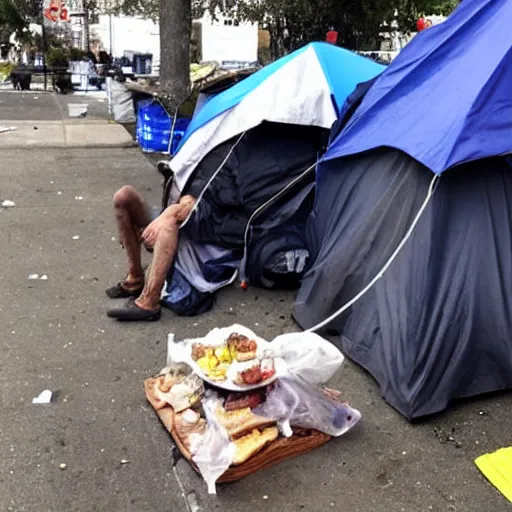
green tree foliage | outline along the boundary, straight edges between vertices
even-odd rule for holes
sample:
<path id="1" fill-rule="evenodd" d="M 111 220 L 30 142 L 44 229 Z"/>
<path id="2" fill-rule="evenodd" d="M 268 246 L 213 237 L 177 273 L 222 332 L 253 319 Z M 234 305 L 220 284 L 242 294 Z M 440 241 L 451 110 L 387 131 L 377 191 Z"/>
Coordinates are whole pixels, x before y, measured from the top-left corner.
<path id="1" fill-rule="evenodd" d="M 21 8 L 16 0 L 0 0 L 0 26 L 5 27 L 12 32 L 21 31 L 27 26 L 27 20 Z"/>
<path id="2" fill-rule="evenodd" d="M 191 0 L 193 16 L 199 19 L 206 8 L 213 13 L 220 13 L 236 17 L 242 21 L 250 21 L 257 22 L 270 31 L 274 57 L 315 40 L 323 40 L 327 31 L 332 28 L 339 32 L 339 44 L 345 47 L 355 49 L 377 49 L 382 23 L 396 19 L 402 31 L 415 30 L 415 23 L 420 15 L 448 15 L 458 4 L 460 0 L 266 0 Z M 160 0 L 113 0 L 114 11 L 132 15 L 139 15 L 146 18 L 158 19 Z"/>
<path id="3" fill-rule="evenodd" d="M 18 39 L 25 40 L 28 36 L 26 30 L 31 22 L 38 22 L 41 18 L 42 3 L 41 0 L 0 0 L 0 43 L 7 43 L 11 34 L 16 33 Z"/>
<path id="4" fill-rule="evenodd" d="M 160 0 L 111 0 L 109 11 L 113 14 L 124 14 L 130 16 L 138 16 L 145 19 L 150 19 L 156 22 L 159 18 Z"/>
<path id="5" fill-rule="evenodd" d="M 420 15 L 448 15 L 458 4 L 460 0 L 226 0 L 191 0 L 193 18 L 199 18 L 207 8 L 212 13 L 220 13 L 237 18 L 241 21 L 253 21 L 268 29 L 271 35 L 272 54 L 274 58 L 312 41 L 324 39 L 327 31 L 331 28 L 339 32 L 339 44 L 349 49 L 370 50 L 378 49 L 383 22 L 397 21 L 401 31 L 414 31 L 416 22 Z M 160 0 L 113 0 L 116 12 L 156 19 L 159 13 Z"/>
<path id="6" fill-rule="evenodd" d="M 323 40 L 327 31 L 331 28 L 339 32 L 339 44 L 350 49 L 377 49 L 380 41 L 379 34 L 382 30 L 382 23 L 396 19 L 402 31 L 414 30 L 417 19 L 423 13 L 427 15 L 448 15 L 456 6 L 459 0 L 270 0 L 209 0 L 206 4 L 201 0 L 192 0 L 196 15 L 200 15 L 205 8 L 237 17 L 244 21 L 255 21 L 270 31 L 274 57 L 315 40 Z"/>

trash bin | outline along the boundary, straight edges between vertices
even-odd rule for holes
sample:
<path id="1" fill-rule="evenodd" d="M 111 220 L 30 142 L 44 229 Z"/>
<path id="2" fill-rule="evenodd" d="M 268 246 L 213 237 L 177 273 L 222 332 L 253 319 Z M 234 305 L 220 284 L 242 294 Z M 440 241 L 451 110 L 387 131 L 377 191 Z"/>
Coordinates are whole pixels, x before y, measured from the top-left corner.
<path id="1" fill-rule="evenodd" d="M 133 70 L 135 74 L 144 75 L 150 75 L 152 68 L 152 60 L 153 54 L 133 54 Z"/>
<path id="2" fill-rule="evenodd" d="M 173 120 L 157 100 L 141 100 L 137 106 L 137 124 L 136 129 L 137 137 L 137 141 L 143 152 L 152 153 L 164 153 L 173 155 L 176 151 L 184 136 L 190 120 L 186 118 L 177 118 L 174 127 L 172 144 L 170 140 Z"/>

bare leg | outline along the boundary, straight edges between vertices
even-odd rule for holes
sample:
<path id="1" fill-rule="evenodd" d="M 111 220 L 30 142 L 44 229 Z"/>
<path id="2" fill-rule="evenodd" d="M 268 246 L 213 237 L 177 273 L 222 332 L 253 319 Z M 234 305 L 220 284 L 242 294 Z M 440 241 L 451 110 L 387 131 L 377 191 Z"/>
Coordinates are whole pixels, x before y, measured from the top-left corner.
<path id="1" fill-rule="evenodd" d="M 136 305 L 142 309 L 153 310 L 159 308 L 161 292 L 167 275 L 170 268 L 174 261 L 178 245 L 179 223 L 171 222 L 167 228 L 161 230 L 154 246 L 153 258 L 142 293 L 136 301 Z"/>
<path id="2" fill-rule="evenodd" d="M 148 226 L 140 236 L 138 231 L 126 229 L 126 226 L 134 226 L 130 224 L 123 217 L 119 223 L 125 240 L 126 234 L 131 235 L 136 231 L 137 237 L 132 239 L 136 241 L 137 254 L 140 262 L 140 252 L 141 239 L 146 247 L 153 247 L 153 260 L 145 282 L 143 291 L 134 302 L 130 301 L 122 308 L 116 308 L 107 310 L 107 316 L 121 320 L 145 320 L 152 321 L 160 319 L 160 296 L 169 269 L 173 263 L 178 248 L 179 228 L 193 207 L 195 199 L 190 196 L 184 196 L 179 203 L 170 206 L 155 220 Z M 138 269 L 134 267 L 134 272 L 140 269 L 140 263 Z"/>
<path id="3" fill-rule="evenodd" d="M 123 283 L 123 287 L 128 290 L 136 288 L 144 281 L 144 275 L 141 260 L 141 248 L 140 231 L 148 225 L 150 221 L 147 205 L 138 192 L 131 186 L 123 186 L 113 197 L 115 216 L 118 228 L 120 241 L 125 249 L 128 261 L 128 274 Z"/>

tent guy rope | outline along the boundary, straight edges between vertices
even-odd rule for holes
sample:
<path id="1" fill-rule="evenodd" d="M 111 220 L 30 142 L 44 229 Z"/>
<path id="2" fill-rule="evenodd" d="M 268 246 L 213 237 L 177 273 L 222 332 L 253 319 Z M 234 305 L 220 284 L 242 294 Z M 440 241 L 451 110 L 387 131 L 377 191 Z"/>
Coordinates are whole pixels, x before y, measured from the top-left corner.
<path id="1" fill-rule="evenodd" d="M 439 177 L 436 173 L 431 181 L 424 201 L 405 235 L 391 256 L 372 280 L 354 297 L 326 319 L 314 326 L 306 330 L 306 332 L 314 332 L 320 330 L 342 314 L 350 307 L 368 292 L 383 275 L 396 258 L 405 244 L 409 239 L 432 197 L 438 182 Z"/>
<path id="2" fill-rule="evenodd" d="M 224 166 L 233 152 L 244 136 L 246 132 L 244 131 L 239 137 L 233 145 L 230 150 L 217 169 L 213 174 L 201 192 L 189 214 L 185 221 L 181 224 L 180 229 L 182 229 L 188 222 L 200 203 L 205 192 L 221 170 Z"/>

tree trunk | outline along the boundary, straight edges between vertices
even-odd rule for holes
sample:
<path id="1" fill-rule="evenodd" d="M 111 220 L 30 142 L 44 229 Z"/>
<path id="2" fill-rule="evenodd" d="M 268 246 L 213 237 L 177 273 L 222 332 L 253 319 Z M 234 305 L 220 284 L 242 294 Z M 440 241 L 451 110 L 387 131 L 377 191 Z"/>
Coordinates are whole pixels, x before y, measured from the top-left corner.
<path id="1" fill-rule="evenodd" d="M 190 49 L 191 27 L 191 0 L 160 0 L 160 47 L 161 51 L 160 64 L 160 81 L 165 97 L 165 104 L 166 108 L 176 109 L 190 94 Z"/>

